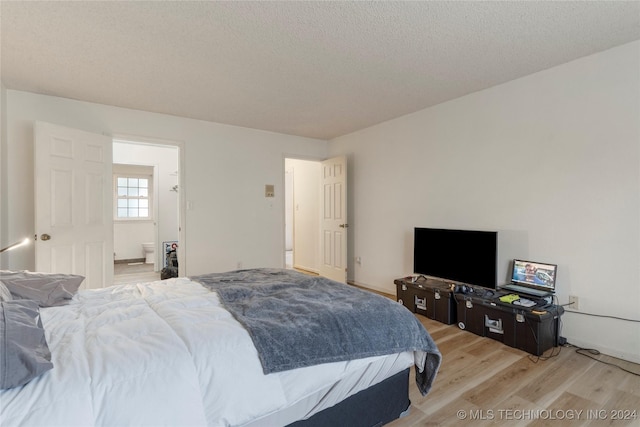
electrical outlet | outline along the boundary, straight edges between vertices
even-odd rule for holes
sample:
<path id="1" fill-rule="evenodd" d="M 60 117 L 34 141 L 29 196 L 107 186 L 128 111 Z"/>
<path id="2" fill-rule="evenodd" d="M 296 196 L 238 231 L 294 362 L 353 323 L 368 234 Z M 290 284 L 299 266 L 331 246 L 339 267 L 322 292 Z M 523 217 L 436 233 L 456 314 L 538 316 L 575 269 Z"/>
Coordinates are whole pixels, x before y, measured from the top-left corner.
<path id="1" fill-rule="evenodd" d="M 568 307 L 573 310 L 579 310 L 579 299 L 577 296 L 571 295 L 569 297 L 569 303 L 570 305 Z"/>

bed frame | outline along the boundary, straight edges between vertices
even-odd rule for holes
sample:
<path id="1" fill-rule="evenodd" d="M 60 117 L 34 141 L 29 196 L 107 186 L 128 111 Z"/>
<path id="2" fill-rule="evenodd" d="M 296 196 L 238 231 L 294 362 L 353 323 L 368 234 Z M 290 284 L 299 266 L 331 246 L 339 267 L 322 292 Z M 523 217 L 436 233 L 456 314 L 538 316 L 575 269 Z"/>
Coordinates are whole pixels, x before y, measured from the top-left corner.
<path id="1" fill-rule="evenodd" d="M 408 414 L 411 403 L 408 396 L 410 367 L 364 390 L 363 390 L 333 406 L 322 411 L 305 420 L 294 422 L 288 427 L 323 427 L 341 425 L 347 425 L 351 427 L 374 427 L 381 426 Z"/>

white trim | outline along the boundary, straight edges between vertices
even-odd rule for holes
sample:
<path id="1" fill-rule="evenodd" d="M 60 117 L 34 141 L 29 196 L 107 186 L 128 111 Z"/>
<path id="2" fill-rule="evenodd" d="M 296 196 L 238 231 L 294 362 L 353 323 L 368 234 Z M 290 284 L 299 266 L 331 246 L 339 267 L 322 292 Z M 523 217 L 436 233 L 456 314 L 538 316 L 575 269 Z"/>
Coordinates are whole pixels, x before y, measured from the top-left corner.
<path id="1" fill-rule="evenodd" d="M 317 156 L 307 156 L 296 154 L 291 154 L 283 153 L 282 157 L 281 174 L 281 186 L 283 193 L 283 197 L 281 198 L 282 208 L 282 228 L 283 232 L 281 237 L 282 249 L 286 248 L 286 198 L 284 193 L 286 190 L 286 159 L 310 161 L 321 163 L 327 157 Z M 281 264 L 282 262 L 282 269 L 286 267 L 285 251 L 283 250 Z M 317 269 L 305 268 L 301 267 L 299 268 L 319 274 Z M 295 230 L 294 232 L 293 253 L 295 258 Z M 295 259 L 292 262 L 292 267 L 297 268 L 295 264 Z M 320 229 L 318 227 L 318 233 L 320 233 Z M 295 206 L 295 199 L 294 204 Z"/>

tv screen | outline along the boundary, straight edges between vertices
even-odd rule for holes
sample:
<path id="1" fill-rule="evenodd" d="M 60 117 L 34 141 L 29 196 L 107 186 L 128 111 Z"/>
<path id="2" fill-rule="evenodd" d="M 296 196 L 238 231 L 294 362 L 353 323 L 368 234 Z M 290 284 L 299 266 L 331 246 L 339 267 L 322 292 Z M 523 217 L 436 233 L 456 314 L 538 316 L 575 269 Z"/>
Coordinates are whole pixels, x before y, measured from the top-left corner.
<path id="1" fill-rule="evenodd" d="M 497 280 L 497 231 L 482 231 L 424 228 L 416 227 L 414 231 L 414 273 L 437 278 L 495 289 Z"/>
<path id="2" fill-rule="evenodd" d="M 513 260 L 512 276 L 511 279 L 513 283 L 532 288 L 551 292 L 555 292 L 555 286 L 557 270 L 557 266 L 553 264 L 549 264 L 522 260 Z"/>

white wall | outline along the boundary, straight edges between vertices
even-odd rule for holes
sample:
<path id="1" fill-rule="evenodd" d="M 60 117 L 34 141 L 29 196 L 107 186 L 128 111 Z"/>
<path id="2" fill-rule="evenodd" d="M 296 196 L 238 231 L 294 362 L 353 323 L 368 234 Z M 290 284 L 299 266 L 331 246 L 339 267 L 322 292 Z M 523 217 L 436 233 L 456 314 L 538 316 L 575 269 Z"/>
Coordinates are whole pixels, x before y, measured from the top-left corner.
<path id="1" fill-rule="evenodd" d="M 640 42 L 634 42 L 390 121 L 333 140 L 330 145 L 330 155 L 348 155 L 350 172 L 349 186 L 350 280 L 394 294 L 393 279 L 412 272 L 413 226 L 490 230 L 497 230 L 501 234 L 499 276 L 505 278 L 509 259 L 519 257 L 558 264 L 558 302 L 567 303 L 569 294 L 579 296 L 581 312 L 639 319 L 640 299 Z M 563 318 L 562 334 L 572 343 L 595 348 L 640 362 L 640 324 L 568 313 Z M 355 265 L 352 258 L 360 255 L 363 264 Z"/>
<path id="2" fill-rule="evenodd" d="M 285 156 L 325 159 L 327 152 L 327 142 L 318 140 L 114 107 L 11 90 L 7 90 L 8 157 L 7 162 L 8 192 L 2 195 L 2 204 L 7 207 L 9 228 L 17 235 L 34 235 L 33 175 L 33 125 L 36 120 L 49 122 L 107 135 L 125 135 L 179 141 L 184 144 L 184 165 L 185 181 L 181 188 L 191 207 L 186 213 L 186 241 L 182 244 L 187 259 L 184 274 L 191 275 L 235 269 L 240 262 L 244 268 L 257 267 L 284 267 L 284 205 L 282 188 Z M 15 251 L 16 257 L 11 259 L 10 268 L 34 269 L 34 249 Z M 275 198 L 264 198 L 264 184 L 275 184 Z"/>
<path id="3" fill-rule="evenodd" d="M 157 203 L 157 208 L 154 212 L 154 219 L 149 221 L 114 221 L 114 248 L 116 260 L 126 259 L 141 258 L 143 253 L 141 242 L 156 242 L 156 264 L 160 270 L 163 266 L 162 259 L 163 241 L 179 241 L 179 224 L 178 193 L 170 190 L 178 183 L 178 148 L 171 146 L 127 143 L 115 141 L 113 149 L 113 161 L 120 164 L 139 165 L 146 165 L 155 168 L 157 176 L 155 180 L 157 185 L 153 188 L 154 199 Z M 157 223 L 158 231 L 157 242 L 153 222 Z"/>
<path id="4" fill-rule="evenodd" d="M 114 261 L 131 260 L 145 258 L 141 243 L 154 242 L 155 231 L 153 221 L 114 221 Z M 160 243 L 155 246 L 157 246 L 155 254 L 156 258 L 160 255 Z M 157 262 L 158 270 L 162 269 L 161 260 Z"/>
<path id="5" fill-rule="evenodd" d="M 287 159 L 293 178 L 293 196 L 292 201 L 293 219 L 294 267 L 318 273 L 320 265 L 319 253 L 320 217 L 320 162 L 295 159 Z"/>

